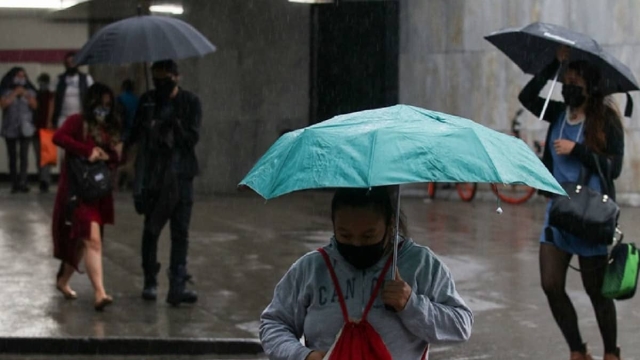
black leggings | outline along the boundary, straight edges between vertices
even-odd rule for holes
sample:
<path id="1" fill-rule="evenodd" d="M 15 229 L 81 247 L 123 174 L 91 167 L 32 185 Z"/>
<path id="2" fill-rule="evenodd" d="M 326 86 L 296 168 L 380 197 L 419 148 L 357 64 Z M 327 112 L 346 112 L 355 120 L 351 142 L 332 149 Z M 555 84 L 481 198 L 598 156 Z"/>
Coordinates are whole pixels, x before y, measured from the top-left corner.
<path id="1" fill-rule="evenodd" d="M 577 315 L 573 305 L 565 290 L 566 277 L 572 254 L 566 252 L 549 243 L 542 243 L 540 249 L 540 263 L 542 287 L 547 297 L 552 313 L 568 344 L 571 351 L 584 351 L 585 347 L 578 326 Z M 601 293 L 601 288 L 604 277 L 604 266 L 606 262 L 606 256 L 596 256 L 594 257 L 579 257 L 579 263 L 583 285 L 592 303 L 604 344 L 605 353 L 615 354 L 617 346 L 617 329 L 616 310 L 614 301 L 603 297 Z"/>
<path id="2" fill-rule="evenodd" d="M 20 137 L 22 138 L 6 138 L 5 140 L 8 154 L 10 178 L 14 189 L 26 185 L 27 181 L 28 161 L 29 160 L 28 155 L 29 146 L 31 142 L 31 138 Z M 17 171 L 19 166 L 19 172 Z"/>

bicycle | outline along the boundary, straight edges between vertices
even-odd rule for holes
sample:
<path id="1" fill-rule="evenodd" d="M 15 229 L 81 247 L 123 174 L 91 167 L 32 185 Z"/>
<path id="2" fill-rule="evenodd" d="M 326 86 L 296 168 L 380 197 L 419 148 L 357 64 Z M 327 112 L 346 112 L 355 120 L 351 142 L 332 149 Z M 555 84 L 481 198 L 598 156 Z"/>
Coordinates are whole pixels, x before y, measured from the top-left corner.
<path id="1" fill-rule="evenodd" d="M 506 191 L 498 188 L 497 184 L 491 184 L 491 190 L 500 200 L 508 204 L 517 205 L 527 202 L 536 192 L 536 189 L 525 185 L 511 185 L 505 186 Z M 468 202 L 472 201 L 475 197 L 477 190 L 477 183 L 455 183 L 454 185 L 459 196 L 463 201 Z M 521 140 L 521 123 L 519 118 L 525 110 L 521 108 L 516 111 L 515 115 L 511 121 L 511 131 L 512 135 Z M 428 183 L 427 193 L 429 199 L 434 199 L 436 194 L 436 183 Z M 544 144 L 537 140 L 533 143 L 536 154 L 540 157 L 544 148 Z M 450 188 L 452 184 L 445 184 L 444 188 Z"/>
<path id="2" fill-rule="evenodd" d="M 508 204 L 517 205 L 524 203 L 530 199 L 536 193 L 537 189 L 524 185 L 509 185 L 499 190 L 497 184 L 491 184 L 491 188 L 495 195 L 502 201 Z M 523 108 L 517 110 L 515 115 L 511 122 L 511 129 L 512 135 L 521 140 L 521 123 L 519 119 L 523 112 Z M 540 158 L 544 148 L 544 144 L 537 140 L 533 142 L 535 152 Z"/>
<path id="3" fill-rule="evenodd" d="M 454 185 L 459 196 L 461 200 L 465 202 L 469 202 L 473 200 L 476 194 L 477 190 L 477 183 L 455 183 Z M 436 194 L 437 183 L 428 183 L 427 188 L 428 199 L 434 199 Z M 450 183 L 446 183 L 443 187 L 446 189 L 452 186 Z"/>

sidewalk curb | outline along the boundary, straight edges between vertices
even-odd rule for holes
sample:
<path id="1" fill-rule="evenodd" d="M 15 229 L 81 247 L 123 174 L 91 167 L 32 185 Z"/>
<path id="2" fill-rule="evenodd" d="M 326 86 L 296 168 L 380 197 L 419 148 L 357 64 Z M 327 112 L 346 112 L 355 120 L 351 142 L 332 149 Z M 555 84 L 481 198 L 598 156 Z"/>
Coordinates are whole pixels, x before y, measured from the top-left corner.
<path id="1" fill-rule="evenodd" d="M 199 338 L 195 339 L 185 338 L 136 338 L 132 337 L 120 338 L 115 337 L 99 338 L 84 337 L 56 338 L 21 337 L 0 337 L 0 353 L 20 354 L 93 355 L 99 354 L 104 355 L 205 355 L 209 354 L 230 355 L 256 355 L 264 352 L 258 339 Z"/>

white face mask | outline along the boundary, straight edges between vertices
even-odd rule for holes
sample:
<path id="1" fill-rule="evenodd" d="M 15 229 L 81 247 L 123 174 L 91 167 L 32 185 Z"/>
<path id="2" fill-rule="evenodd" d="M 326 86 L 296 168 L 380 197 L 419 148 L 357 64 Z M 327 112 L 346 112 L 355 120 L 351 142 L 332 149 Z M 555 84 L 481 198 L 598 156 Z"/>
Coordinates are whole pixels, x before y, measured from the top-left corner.
<path id="1" fill-rule="evenodd" d="M 99 106 L 94 109 L 94 115 L 95 119 L 99 122 L 104 122 L 109 115 L 111 111 L 110 108 Z"/>

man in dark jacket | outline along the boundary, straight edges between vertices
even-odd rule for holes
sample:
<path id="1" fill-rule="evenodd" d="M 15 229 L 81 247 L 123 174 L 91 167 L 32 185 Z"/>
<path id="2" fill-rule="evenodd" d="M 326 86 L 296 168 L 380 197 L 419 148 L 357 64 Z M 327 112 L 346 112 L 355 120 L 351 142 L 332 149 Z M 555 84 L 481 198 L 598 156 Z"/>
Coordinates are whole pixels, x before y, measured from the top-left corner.
<path id="1" fill-rule="evenodd" d="M 145 279 L 142 297 L 147 300 L 155 300 L 157 296 L 157 274 L 161 268 L 157 260 L 157 242 L 163 227 L 170 221 L 171 239 L 171 254 L 169 271 L 170 287 L 166 301 L 175 306 L 181 303 L 193 303 L 197 301 L 197 293 L 186 290 L 185 286 L 190 277 L 187 273 L 186 264 L 188 245 L 188 232 L 193 201 L 193 179 L 200 172 L 194 148 L 198 141 L 201 121 L 201 106 L 199 98 L 194 94 L 177 86 L 178 68 L 175 62 L 171 60 L 155 62 L 152 67 L 153 82 L 155 89 L 143 95 L 140 101 L 135 123 L 127 142 L 128 146 L 139 143 L 136 161 L 134 192 L 134 200 L 137 212 L 145 216 L 142 244 L 142 263 Z"/>
<path id="2" fill-rule="evenodd" d="M 52 120 L 54 126 L 59 128 L 69 116 L 82 112 L 82 99 L 87 90 L 94 82 L 90 75 L 80 72 L 74 61 L 75 52 L 70 52 L 65 55 L 64 62 L 65 72 L 58 76 L 57 83 L 55 87 L 54 106 Z"/>

